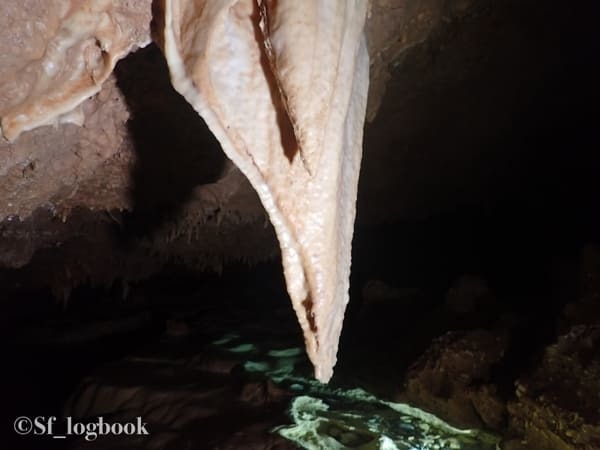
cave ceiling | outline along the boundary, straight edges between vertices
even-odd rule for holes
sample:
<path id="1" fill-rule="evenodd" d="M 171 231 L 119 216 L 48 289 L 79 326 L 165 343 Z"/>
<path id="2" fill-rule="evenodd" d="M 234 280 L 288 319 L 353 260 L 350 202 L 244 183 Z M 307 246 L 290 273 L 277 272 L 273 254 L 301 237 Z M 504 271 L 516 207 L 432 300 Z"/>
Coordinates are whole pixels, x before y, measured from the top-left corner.
<path id="1" fill-rule="evenodd" d="M 54 286 L 59 297 L 66 287 L 84 281 L 109 284 L 117 277 L 136 279 L 149 275 L 167 262 L 181 262 L 193 268 L 219 269 L 228 262 L 254 262 L 277 257 L 279 250 L 269 219 L 248 180 L 220 149 L 220 145 L 190 105 L 172 88 L 165 59 L 156 42 L 156 12 L 161 2 L 96 1 L 90 13 L 77 0 L 7 0 L 0 4 L 0 113 L 3 135 L 0 139 L 0 268 L 21 268 L 41 284 Z M 512 152 L 499 138 L 514 126 L 515 114 L 539 96 L 541 88 L 554 89 L 546 80 L 557 64 L 556 53 L 565 50 L 564 37 L 549 25 L 561 21 L 561 12 L 546 2 L 493 2 L 485 0 L 371 0 L 365 28 L 370 59 L 370 82 L 357 214 L 358 224 L 422 217 L 486 197 L 499 177 L 506 186 L 517 173 L 511 170 Z M 55 67 L 45 58 L 49 55 L 69 70 L 56 82 L 77 101 L 49 95 L 56 87 L 43 76 Z M 69 60 L 79 55 L 87 61 L 85 68 Z M 20 278 L 11 274 L 11 284 Z M 86 20 L 87 13 L 98 19 Z M 32 120 L 23 124 L 23 115 Z"/>
<path id="2" fill-rule="evenodd" d="M 258 260 L 276 255 L 272 231 L 261 205 L 247 180 L 220 150 L 219 145 L 197 114 L 170 86 L 168 69 L 160 51 L 151 41 L 152 2 L 95 2 L 93 11 L 86 10 L 85 2 L 59 0 L 51 1 L 2 2 L 0 41 L 2 58 L 0 77 L 0 112 L 3 135 L 0 139 L 0 212 L 2 256 L 0 262 L 4 267 L 23 267 L 36 252 L 67 247 L 92 228 L 110 242 L 113 237 L 110 228 L 117 227 L 138 246 L 166 258 L 197 259 L 199 266 L 216 267 L 228 260 Z M 370 3 L 366 27 L 371 66 L 368 116 L 372 121 L 380 106 L 393 64 L 406 50 L 422 42 L 444 17 L 455 17 L 469 6 L 464 1 L 449 5 L 445 1 L 383 0 Z M 260 234 L 254 245 L 215 244 L 214 233 L 237 235 L 239 229 L 250 227 Z M 51 69 L 64 64 L 64 76 L 53 79 Z M 85 67 L 75 62 L 84 59 Z"/>

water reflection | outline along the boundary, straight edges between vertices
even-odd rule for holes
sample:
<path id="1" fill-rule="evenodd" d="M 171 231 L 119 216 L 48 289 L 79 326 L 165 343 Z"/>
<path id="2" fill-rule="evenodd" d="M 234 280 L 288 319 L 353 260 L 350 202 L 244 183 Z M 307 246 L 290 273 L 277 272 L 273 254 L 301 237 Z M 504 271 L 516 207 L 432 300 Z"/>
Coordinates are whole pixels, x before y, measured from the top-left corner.
<path id="1" fill-rule="evenodd" d="M 499 437 L 480 430 L 464 430 L 455 428 L 433 415 L 408 405 L 382 400 L 359 388 L 339 388 L 333 384 L 325 385 L 318 382 L 311 377 L 302 374 L 306 361 L 303 350 L 298 347 L 278 349 L 267 349 L 245 342 L 237 335 L 228 334 L 212 344 L 238 355 L 246 353 L 248 358 L 243 365 L 245 371 L 270 378 L 281 387 L 296 394 L 290 404 L 289 413 L 292 424 L 276 427 L 273 431 L 294 442 L 300 447 L 310 450 L 340 450 L 344 449 L 365 450 L 494 450 L 499 448 Z"/>

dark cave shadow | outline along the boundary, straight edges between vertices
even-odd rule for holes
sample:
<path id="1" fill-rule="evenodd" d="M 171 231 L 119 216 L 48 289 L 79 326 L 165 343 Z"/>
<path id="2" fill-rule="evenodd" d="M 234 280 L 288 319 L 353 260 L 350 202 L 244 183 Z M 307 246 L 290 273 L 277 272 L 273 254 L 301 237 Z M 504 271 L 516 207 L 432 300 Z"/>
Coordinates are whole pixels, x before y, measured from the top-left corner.
<path id="1" fill-rule="evenodd" d="M 276 119 L 278 127 L 279 135 L 284 154 L 291 165 L 299 151 L 299 147 L 291 119 L 286 109 L 284 95 L 280 89 L 270 61 L 265 51 L 261 51 L 260 60 L 261 69 L 267 81 L 269 89 L 269 97 L 276 112 Z M 165 7 L 164 0 L 153 0 L 152 4 L 153 18 L 151 25 L 152 33 L 154 41 L 164 47 L 164 24 L 163 20 Z M 261 19 L 259 6 L 255 3 L 253 7 L 251 19 L 253 27 L 254 38 L 258 46 L 262 49 L 266 48 L 265 39 L 259 25 Z"/>
<path id="2" fill-rule="evenodd" d="M 218 142 L 195 110 L 171 86 L 167 63 L 156 45 L 152 44 L 131 54 L 117 64 L 115 71 L 118 86 L 124 96 L 131 114 L 128 124 L 129 136 L 133 144 L 136 160 L 132 173 L 132 185 L 129 192 L 133 205 L 133 211 L 125 215 L 119 238 L 124 242 L 150 235 L 165 223 L 174 219 L 191 196 L 193 189 L 197 186 L 218 181 L 225 165 L 226 158 Z"/>
<path id="3" fill-rule="evenodd" d="M 295 134 L 292 123 L 282 99 L 284 95 L 277 85 L 277 80 L 265 51 L 261 51 L 260 63 L 261 67 L 269 86 L 269 92 L 271 101 L 276 111 L 276 119 L 280 134 L 280 138 L 284 153 L 290 164 L 292 163 L 299 150 L 299 146 Z M 258 4 L 254 2 L 252 17 L 252 21 L 254 28 L 254 35 L 258 44 L 262 49 L 266 48 L 265 39 L 259 25 L 260 20 L 260 12 Z"/>

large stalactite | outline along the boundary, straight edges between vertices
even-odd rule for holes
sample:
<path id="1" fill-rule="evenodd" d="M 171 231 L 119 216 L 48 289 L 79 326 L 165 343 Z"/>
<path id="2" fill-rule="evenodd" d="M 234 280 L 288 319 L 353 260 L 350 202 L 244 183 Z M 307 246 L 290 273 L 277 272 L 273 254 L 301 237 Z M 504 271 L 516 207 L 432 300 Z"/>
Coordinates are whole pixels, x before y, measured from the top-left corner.
<path id="1" fill-rule="evenodd" d="M 368 57 L 363 31 L 367 8 L 367 1 L 284 1 L 258 2 L 250 0 L 189 2 L 174 0 L 165 3 L 164 51 L 170 68 L 173 85 L 196 109 L 217 137 L 226 153 L 250 180 L 269 215 L 279 239 L 288 291 L 304 334 L 308 354 L 315 367 L 315 377 L 325 382 L 331 379 L 348 295 L 351 248 L 368 83 Z"/>
<path id="2" fill-rule="evenodd" d="M 351 246 L 365 113 L 372 118 L 381 101 L 391 66 L 403 50 L 424 39 L 441 17 L 446 2 L 368 0 L 338 1 L 213 0 L 153 2 L 155 21 L 165 26 L 155 38 L 164 49 L 174 86 L 202 116 L 228 156 L 250 181 L 270 218 L 279 239 L 288 291 L 305 335 L 307 350 L 320 381 L 331 378 L 348 295 Z M 10 48 L 1 55 L 0 82 L 0 182 L 0 246 L 11 247 L 1 264 L 8 267 L 24 267 L 42 248 L 60 247 L 64 255 L 78 223 L 45 227 L 56 231 L 38 239 L 39 228 L 57 216 L 64 221 L 77 216 L 84 223 L 105 221 L 103 210 L 113 210 L 107 216 L 123 228 L 122 210 L 139 210 L 139 198 L 135 198 L 135 167 L 143 164 L 144 153 L 136 149 L 136 129 L 130 123 L 150 104 L 150 111 L 162 111 L 151 103 L 136 106 L 117 70 L 116 80 L 110 75 L 119 59 L 150 41 L 151 2 L 102 1 L 91 4 L 76 0 L 50 1 L 3 2 L 0 42 Z M 224 168 L 219 179 L 201 179 L 176 217 L 154 228 L 149 245 L 145 235 L 142 248 L 150 247 L 154 254 L 164 240 L 175 251 L 157 251 L 161 254 L 182 255 L 180 241 L 190 242 L 202 225 L 214 219 L 217 228 L 227 226 L 235 215 L 246 219 L 239 222 L 260 223 L 263 212 L 234 171 Z M 94 278 L 94 268 L 75 276 L 87 264 L 75 261 L 76 271 L 63 267 L 70 284 Z M 247 257 L 222 245 L 220 250 L 236 259 Z M 207 243 L 199 245 L 199 254 L 218 253 Z M 72 215 L 72 209 L 83 206 L 92 212 Z M 59 265 L 49 277 L 62 279 Z M 19 37 L 11 47 L 9 37 L 16 32 Z M 272 248 L 265 246 L 264 255 L 273 256 Z M 373 87 L 367 105 L 368 80 Z M 150 273 L 161 264 L 148 264 Z M 106 274 L 107 283 L 116 274 Z"/>

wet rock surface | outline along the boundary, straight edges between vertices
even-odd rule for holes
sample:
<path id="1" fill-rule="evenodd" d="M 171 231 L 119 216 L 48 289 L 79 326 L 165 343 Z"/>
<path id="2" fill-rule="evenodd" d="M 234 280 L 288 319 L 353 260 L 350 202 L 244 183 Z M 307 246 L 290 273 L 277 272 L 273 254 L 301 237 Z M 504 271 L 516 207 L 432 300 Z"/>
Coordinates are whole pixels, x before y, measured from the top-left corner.
<path id="1" fill-rule="evenodd" d="M 492 383 L 491 374 L 494 365 L 500 362 L 504 356 L 508 345 L 505 333 L 482 330 L 474 330 L 466 332 L 450 332 L 435 340 L 427 351 L 410 367 L 406 377 L 406 385 L 400 397 L 411 403 L 420 405 L 426 409 L 463 427 L 484 426 L 494 429 L 501 429 L 504 425 L 506 413 L 504 401 L 498 396 L 496 386 Z"/>
<path id="2" fill-rule="evenodd" d="M 50 309 L 36 326 L 24 329 L 7 330 L 12 348 L 10 359 L 16 364 L 6 376 L 14 383 L 33 387 L 28 394 L 20 395 L 14 390 L 8 397 L 7 410 L 35 409 L 41 414 L 53 414 L 61 417 L 70 416 L 83 423 L 91 423 L 101 416 L 106 423 L 130 423 L 141 417 L 149 432 L 149 436 L 103 436 L 91 439 L 72 436 L 59 444 L 50 438 L 28 440 L 7 436 L 13 448 L 36 448 L 151 449 L 290 449 L 296 446 L 271 431 L 274 427 L 288 422 L 287 410 L 291 394 L 264 377 L 244 372 L 242 363 L 258 354 L 258 347 L 244 343 L 232 330 L 244 329 L 248 340 L 258 340 L 269 346 L 302 345 L 292 311 L 287 302 L 281 301 L 263 321 L 249 301 L 240 301 L 241 292 L 239 288 L 224 289 L 210 280 L 204 285 L 203 294 L 174 286 L 166 296 L 163 282 L 147 288 L 134 287 L 123 297 L 119 289 L 100 295 L 93 290 L 77 292 L 62 312 Z M 39 370 L 42 362 L 62 365 L 68 375 L 57 373 L 44 377 Z"/>
<path id="3" fill-rule="evenodd" d="M 564 333 L 553 315 L 541 315 L 520 296 L 512 303 L 482 276 L 460 292 L 484 294 L 496 300 L 492 317 L 483 313 L 490 305 L 476 300 L 468 312 L 450 312 L 447 299 L 472 276 L 451 276 L 443 293 L 400 280 L 373 278 L 363 284 L 364 302 L 350 311 L 340 347 L 340 358 L 331 387 L 313 384 L 296 322 L 285 295 L 279 267 L 268 265 L 253 270 L 228 268 L 223 275 L 171 279 L 172 274 L 148 283 L 117 286 L 108 291 L 94 289 L 74 291 L 70 302 L 45 312 L 31 307 L 22 309 L 3 330 L 12 336 L 7 386 L 18 386 L 8 394 L 7 410 L 71 416 L 87 423 L 102 415 L 106 420 L 127 421 L 141 415 L 153 431 L 151 439 L 111 439 L 88 442 L 81 438 L 68 439 L 67 448 L 264 448 L 291 448 L 311 436 L 324 450 L 340 443 L 350 448 L 376 442 L 383 435 L 397 443 L 410 436 L 429 443 L 430 435 L 416 411 L 388 400 L 405 402 L 444 419 L 452 426 L 492 430 L 504 439 L 501 448 L 525 450 L 594 449 L 598 446 L 599 370 L 598 355 L 599 325 L 574 324 Z M 590 250 L 582 250 L 578 270 L 570 276 L 584 298 L 594 298 L 594 288 L 582 280 L 594 279 L 595 264 L 588 264 Z M 469 448 L 480 449 L 476 435 L 459 442 L 456 431 L 433 420 L 439 436 Z M 16 440 L 14 448 L 34 448 L 39 441 Z M 290 438 L 286 440 L 271 431 L 277 427 Z M 26 328 L 20 325 L 24 317 L 29 317 Z"/>
<path id="4" fill-rule="evenodd" d="M 504 309 L 503 318 L 484 329 L 472 329 L 448 332 L 433 340 L 427 350 L 407 370 L 404 384 L 398 396 L 456 424 L 502 430 L 506 437 L 502 449 L 594 449 L 599 447 L 600 399 L 600 356 L 598 352 L 600 335 L 598 316 L 597 248 L 593 243 L 582 246 L 577 272 L 570 269 L 562 273 L 564 283 L 578 288 L 563 291 L 563 309 L 555 306 L 556 316 L 544 316 L 513 306 L 512 312 L 506 316 L 507 300 L 500 301 Z M 466 295 L 468 305 L 472 306 L 472 298 L 496 297 L 484 281 L 470 277 L 459 277 L 445 295 L 445 307 L 448 312 L 449 300 Z M 474 306 L 467 323 L 487 322 Z M 456 316 L 447 313 L 448 326 L 465 325 L 464 316 L 456 322 Z M 570 301 L 573 295 L 580 295 L 580 301 Z M 546 321 L 556 321 L 556 328 L 550 324 L 542 325 Z M 487 308 L 485 302 L 477 302 L 479 308 Z M 454 304 L 465 305 L 463 301 L 452 300 Z"/>
<path id="5" fill-rule="evenodd" d="M 502 448 L 533 449 L 596 449 L 599 444 L 598 416 L 600 412 L 598 339 L 600 335 L 598 325 L 580 325 L 574 327 L 566 334 L 559 337 L 556 343 L 546 348 L 540 361 L 529 361 L 534 369 L 521 368 L 521 375 L 514 383 L 514 391 L 507 391 L 505 384 L 495 371 L 497 365 L 501 365 L 508 349 L 506 334 L 479 330 L 449 333 L 435 340 L 425 353 L 408 371 L 399 399 L 421 407 L 457 425 L 503 430 L 507 438 Z M 512 440 L 511 436 L 521 436 Z"/>
<path id="6" fill-rule="evenodd" d="M 475 450 L 493 448 L 496 437 L 473 431 L 459 431 L 438 419 L 410 406 L 389 402 L 391 389 L 382 389 L 387 371 L 377 373 L 372 370 L 382 357 L 393 363 L 393 348 L 383 346 L 375 353 L 376 340 L 362 347 L 345 346 L 335 378 L 328 387 L 313 380 L 310 364 L 302 349 L 302 339 L 293 312 L 284 295 L 283 279 L 274 282 L 273 273 L 280 273 L 277 267 L 271 267 L 265 280 L 258 272 L 251 272 L 258 280 L 240 280 L 236 274 L 220 281 L 205 279 L 195 292 L 182 280 L 176 284 L 165 280 L 148 285 L 133 285 L 124 299 L 120 290 L 101 296 L 94 290 L 75 293 L 65 309 L 45 314 L 36 326 L 22 329 L 16 317 L 11 337 L 10 385 L 30 389 L 25 393 L 18 388 L 8 396 L 7 411 L 24 410 L 61 417 L 69 416 L 80 423 L 93 423 L 100 417 L 107 423 L 127 423 L 142 418 L 150 432 L 149 436 L 103 436 L 89 441 L 83 436 L 71 436 L 65 442 L 55 443 L 42 436 L 9 436 L 12 448 L 35 448 L 39 444 L 53 444 L 56 448 L 199 449 L 271 449 L 310 448 L 328 449 L 339 448 L 385 448 L 393 442 L 431 444 Z M 352 362 L 357 359 L 370 376 L 360 382 L 354 372 Z M 363 319 L 363 326 L 375 327 L 377 311 Z M 390 338 L 395 345 L 403 338 L 399 328 Z M 41 371 L 50 362 L 61 370 Z M 30 316 L 32 309 L 21 314 Z"/>

